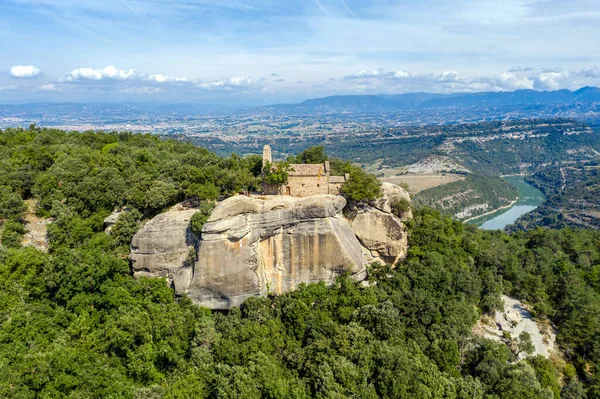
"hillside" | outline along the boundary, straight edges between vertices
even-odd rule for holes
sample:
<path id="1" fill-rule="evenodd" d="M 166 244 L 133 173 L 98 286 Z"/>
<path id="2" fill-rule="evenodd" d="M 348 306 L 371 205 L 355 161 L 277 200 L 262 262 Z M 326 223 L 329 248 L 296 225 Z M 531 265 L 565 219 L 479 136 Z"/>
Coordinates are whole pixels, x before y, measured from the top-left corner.
<path id="1" fill-rule="evenodd" d="M 419 162 L 432 155 L 448 157 L 461 166 L 475 173 L 490 175 L 519 174 L 532 174 L 553 162 L 580 161 L 600 158 L 600 134 L 585 124 L 572 119 L 555 118 L 551 119 L 534 119 L 422 126 L 393 127 L 361 131 L 348 130 L 330 131 L 321 134 L 289 135 L 284 132 L 269 136 L 268 141 L 276 155 L 282 158 L 314 145 L 323 145 L 329 154 L 366 165 L 378 164 L 381 169 L 404 167 Z M 242 154 L 260 153 L 265 138 L 254 135 L 246 135 L 241 137 L 223 138 L 216 140 L 198 139 L 193 141 L 225 155 L 234 152 Z"/>
<path id="2" fill-rule="evenodd" d="M 428 206 L 438 210 L 452 217 L 457 220 L 464 221 L 509 205 L 516 200 L 518 193 L 516 188 L 500 178 L 468 174 L 465 179 L 422 191 L 412 197 L 416 206 Z"/>
<path id="3" fill-rule="evenodd" d="M 417 162 L 406 167 L 406 172 L 415 174 L 422 173 L 429 173 L 458 172 L 468 173 L 468 170 L 451 158 L 445 156 L 435 155 L 431 155 Z"/>
<path id="4" fill-rule="evenodd" d="M 600 166 L 596 163 L 576 163 L 572 164 L 553 165 L 533 175 L 526 178 L 527 182 L 538 188 L 543 192 L 547 199 L 545 203 L 533 211 L 519 218 L 514 225 L 508 227 L 512 230 L 523 229 L 531 229 L 537 227 L 562 228 L 567 227 L 600 229 Z"/>

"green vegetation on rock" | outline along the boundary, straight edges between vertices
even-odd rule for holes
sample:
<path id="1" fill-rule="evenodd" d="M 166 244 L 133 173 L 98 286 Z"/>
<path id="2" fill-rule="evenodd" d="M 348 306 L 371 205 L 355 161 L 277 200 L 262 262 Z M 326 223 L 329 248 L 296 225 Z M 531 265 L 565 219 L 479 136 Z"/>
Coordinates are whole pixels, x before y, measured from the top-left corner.
<path id="1" fill-rule="evenodd" d="M 190 221 L 190 228 L 193 233 L 198 237 L 201 235 L 202 228 L 209 218 L 211 213 L 215 206 L 214 202 L 205 201 L 200 202 L 199 210 L 192 217 Z"/>

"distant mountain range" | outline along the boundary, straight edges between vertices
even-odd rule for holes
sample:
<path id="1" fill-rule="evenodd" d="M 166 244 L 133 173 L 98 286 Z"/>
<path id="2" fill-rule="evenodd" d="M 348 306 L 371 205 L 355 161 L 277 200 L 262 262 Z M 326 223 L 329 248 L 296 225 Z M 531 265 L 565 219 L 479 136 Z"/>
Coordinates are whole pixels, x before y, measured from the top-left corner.
<path id="1" fill-rule="evenodd" d="M 584 87 L 576 91 L 564 90 L 548 91 L 520 90 L 509 92 L 491 92 L 446 94 L 424 93 L 414 93 L 386 95 L 341 95 L 307 100 L 296 104 L 277 104 L 255 108 L 254 110 L 305 114 L 310 113 L 355 112 L 385 112 L 419 110 L 437 108 L 505 107 L 535 105 L 568 105 L 600 103 L 600 88 L 594 87 Z"/>

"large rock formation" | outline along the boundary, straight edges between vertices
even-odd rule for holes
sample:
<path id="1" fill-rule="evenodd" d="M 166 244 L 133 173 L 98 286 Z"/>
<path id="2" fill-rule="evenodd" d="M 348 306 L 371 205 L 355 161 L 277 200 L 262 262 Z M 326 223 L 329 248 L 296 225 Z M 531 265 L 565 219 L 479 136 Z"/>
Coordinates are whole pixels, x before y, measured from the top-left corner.
<path id="1" fill-rule="evenodd" d="M 213 212 L 210 219 L 204 226 L 193 278 L 189 290 L 189 296 L 197 302 L 212 308 L 227 308 L 241 304 L 247 297 L 291 291 L 299 284 L 320 281 L 331 282 L 342 273 L 347 272 L 362 280 L 366 274 L 365 264 L 360 245 L 353 231 L 341 215 L 346 201 L 340 196 L 319 195 L 304 198 L 278 197 L 268 200 L 253 199 L 242 196 L 232 197 L 222 202 Z"/>
<path id="2" fill-rule="evenodd" d="M 397 201 L 405 201 L 410 202 L 410 196 L 403 188 L 389 183 L 382 183 L 383 196 L 375 202 L 373 206 L 364 205 L 355 207 L 348 212 L 348 220 L 354 232 L 363 246 L 365 257 L 369 263 L 378 262 L 395 266 L 397 262 L 405 257 L 408 245 L 406 231 L 403 221 L 412 219 L 412 213 L 410 209 L 398 216 L 392 213 L 392 204 Z"/>
<path id="3" fill-rule="evenodd" d="M 384 199 L 377 203 L 377 208 L 368 206 L 354 211 L 352 218 L 347 219 L 341 214 L 347 202 L 342 197 L 333 195 L 319 195 L 302 198 L 284 196 L 262 199 L 237 196 L 226 199 L 215 208 L 202 231 L 201 240 L 197 241 L 189 228 L 189 220 L 196 210 L 173 210 L 159 215 L 145 225 L 133 238 L 131 257 L 135 276 L 167 277 L 179 294 L 186 293 L 195 303 L 214 309 L 227 309 L 240 304 L 248 297 L 289 292 L 300 284 L 321 281 L 332 283 L 341 273 L 348 273 L 357 280 L 366 278 L 366 266 L 373 261 L 395 263 L 405 255 L 407 246 L 405 228 L 400 219 L 391 213 L 389 201 L 395 191 L 391 188 L 384 188 Z M 197 259 L 194 264 L 189 256 L 197 251 Z"/>
<path id="4" fill-rule="evenodd" d="M 187 290 L 192 276 L 195 256 L 192 256 L 197 246 L 197 239 L 191 231 L 189 225 L 191 217 L 196 213 L 197 209 L 174 209 L 158 215 L 142 227 L 135 235 L 132 240 L 130 258 L 135 277 L 165 277 L 172 282 L 176 291 L 181 294 Z"/>

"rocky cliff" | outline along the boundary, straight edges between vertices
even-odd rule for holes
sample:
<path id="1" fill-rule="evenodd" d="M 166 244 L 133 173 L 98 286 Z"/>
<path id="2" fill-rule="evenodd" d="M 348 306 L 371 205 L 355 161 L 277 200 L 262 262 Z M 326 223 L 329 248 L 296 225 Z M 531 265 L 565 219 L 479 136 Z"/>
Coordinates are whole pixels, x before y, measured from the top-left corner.
<path id="1" fill-rule="evenodd" d="M 343 197 L 331 195 L 317 195 L 304 198 L 285 197 L 253 198 L 237 196 L 226 199 L 215 208 L 203 229 L 200 240 L 196 239 L 189 229 L 189 220 L 196 210 L 174 210 L 158 215 L 144 226 L 133 238 L 130 257 L 135 276 L 166 277 L 179 295 L 185 293 L 196 303 L 213 309 L 226 309 L 239 305 L 248 297 L 289 292 L 300 284 L 321 281 L 332 283 L 341 273 L 348 273 L 357 280 L 366 278 L 366 267 L 370 262 L 377 261 L 394 264 L 405 255 L 407 247 L 405 227 L 401 219 L 391 213 L 390 202 L 396 196 L 408 197 L 402 188 L 384 187 L 384 197 L 373 206 L 354 208 L 347 219 L 341 212 L 347 204 Z"/>

